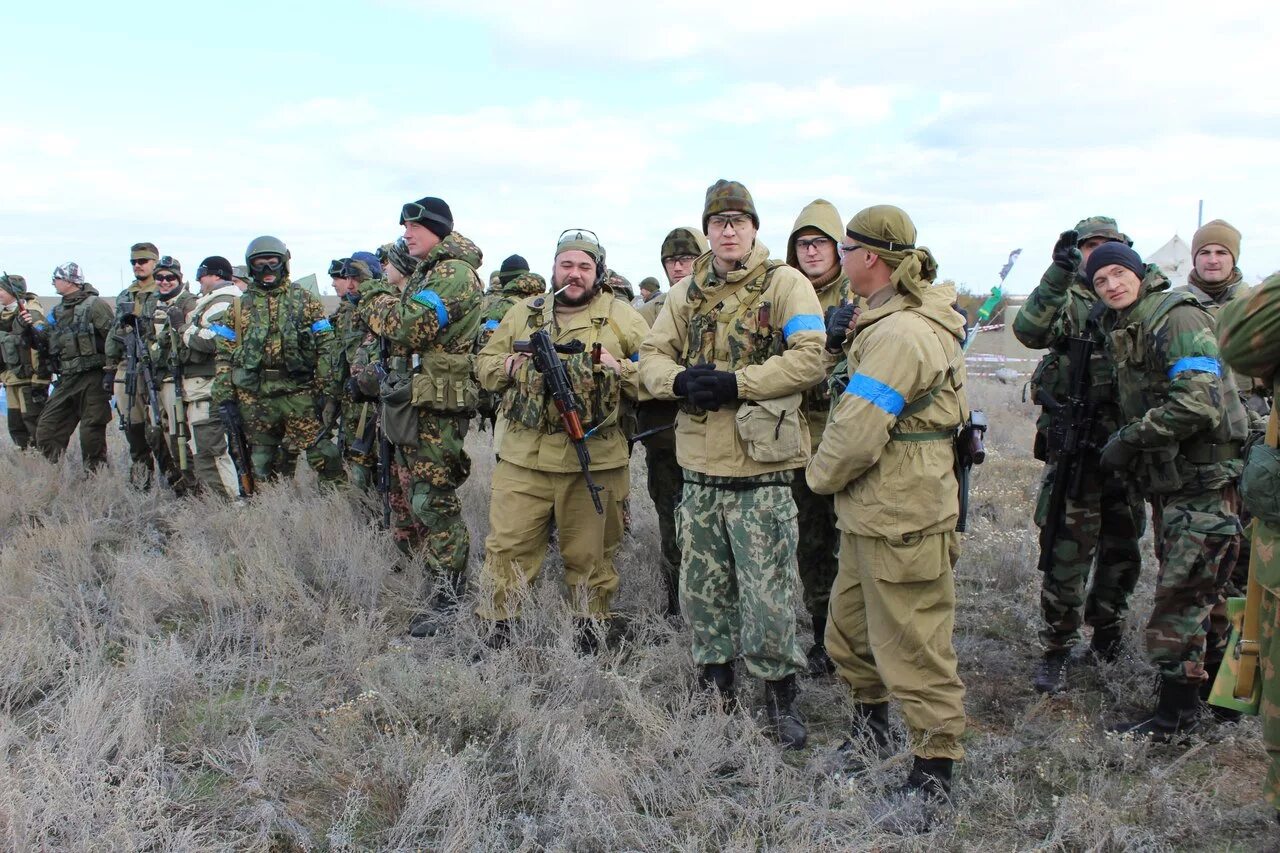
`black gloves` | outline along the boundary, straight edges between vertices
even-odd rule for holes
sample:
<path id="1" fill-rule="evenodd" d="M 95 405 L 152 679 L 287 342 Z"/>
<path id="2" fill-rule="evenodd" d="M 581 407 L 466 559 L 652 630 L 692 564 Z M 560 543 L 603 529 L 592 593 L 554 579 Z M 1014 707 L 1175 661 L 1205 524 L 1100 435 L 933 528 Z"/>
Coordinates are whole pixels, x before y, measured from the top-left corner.
<path id="1" fill-rule="evenodd" d="M 687 368 L 677 375 L 673 383 L 673 391 L 677 397 L 686 397 L 690 395 L 692 385 L 695 379 L 714 370 L 714 365 L 698 364 Z"/>
<path id="2" fill-rule="evenodd" d="M 104 370 L 102 377 L 102 387 L 108 394 L 113 393 L 115 381 L 115 370 Z"/>
<path id="3" fill-rule="evenodd" d="M 830 352 L 839 352 L 842 348 L 850 326 L 857 314 L 857 307 L 851 302 L 830 309 L 827 315 L 826 330 L 826 349 Z"/>
<path id="4" fill-rule="evenodd" d="M 1099 465 L 1104 471 L 1124 472 L 1129 470 L 1132 460 L 1141 452 L 1139 448 L 1125 441 L 1123 437 L 1123 431 L 1117 431 L 1108 440 L 1101 452 Z"/>
<path id="5" fill-rule="evenodd" d="M 1078 233 L 1074 230 L 1069 230 L 1061 233 L 1053 249 L 1052 256 L 1052 261 L 1054 265 L 1069 273 L 1075 272 L 1082 259 L 1082 254 L 1077 247 Z"/>
<path id="6" fill-rule="evenodd" d="M 693 406 L 710 411 L 717 411 L 722 404 L 734 401 L 738 398 L 737 378 L 734 372 L 716 370 L 712 364 L 698 364 L 690 367 L 678 374 L 673 384 L 673 391 L 679 397 L 685 397 Z"/>

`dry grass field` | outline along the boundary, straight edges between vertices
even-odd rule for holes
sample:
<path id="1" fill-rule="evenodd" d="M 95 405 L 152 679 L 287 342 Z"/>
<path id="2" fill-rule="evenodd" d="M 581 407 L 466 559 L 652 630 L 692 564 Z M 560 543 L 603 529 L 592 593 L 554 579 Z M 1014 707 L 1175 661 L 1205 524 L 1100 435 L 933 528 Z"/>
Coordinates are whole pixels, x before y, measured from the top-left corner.
<path id="1" fill-rule="evenodd" d="M 956 643 L 967 688 L 968 758 L 957 770 L 955 817 L 924 836 L 900 840 L 876 824 L 877 802 L 905 773 L 910 756 L 898 755 L 849 780 L 834 772 L 834 751 L 849 723 L 849 707 L 837 682 L 805 681 L 800 702 L 811 732 L 809 749 L 784 755 L 759 729 L 754 707 L 728 716 L 692 700 L 687 632 L 657 616 L 656 531 L 638 460 L 633 465 L 633 528 L 622 554 L 618 609 L 629 618 L 631 642 L 592 658 L 576 655 L 554 556 L 531 594 L 511 647 L 489 653 L 476 620 L 464 615 L 434 639 L 411 640 L 403 633 L 414 584 L 391 571 L 395 550 L 371 522 L 372 507 L 347 494 L 318 494 L 311 472 L 265 489 L 248 507 L 129 491 L 114 430 L 113 471 L 85 478 L 74 455 L 56 469 L 32 453 L 0 452 L 0 847 L 7 850 L 508 850 L 512 851 L 1001 850 L 1275 850 L 1280 834 L 1259 793 L 1264 761 L 1256 720 L 1214 728 L 1189 748 L 1152 747 L 1107 738 L 1101 726 L 1149 705 L 1154 680 L 1140 653 L 1140 624 L 1151 604 L 1151 553 L 1120 662 L 1097 670 L 1076 670 L 1067 694 L 1043 699 L 1029 688 L 1037 647 L 1039 577 L 1030 514 L 1039 466 L 1029 455 L 1031 412 L 1016 387 L 975 383 L 973 398 L 992 418 L 989 462 L 976 472 L 971 529 L 957 573 L 960 601 Z M 487 526 L 489 435 L 470 437 L 476 472 L 464 491 L 475 565 Z"/>

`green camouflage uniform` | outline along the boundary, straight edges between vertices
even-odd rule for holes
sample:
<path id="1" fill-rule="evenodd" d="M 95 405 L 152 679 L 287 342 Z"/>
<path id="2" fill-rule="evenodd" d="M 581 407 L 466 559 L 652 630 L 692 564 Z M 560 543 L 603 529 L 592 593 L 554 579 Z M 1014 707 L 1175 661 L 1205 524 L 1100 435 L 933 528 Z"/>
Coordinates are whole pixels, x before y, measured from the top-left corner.
<path id="1" fill-rule="evenodd" d="M 480 324 L 482 285 L 476 273 L 483 255 L 474 243 L 455 231 L 447 235 L 419 264 L 399 294 L 382 279 L 361 283 L 357 316 L 374 334 L 388 339 L 388 375 L 383 396 L 402 401 L 396 405 L 410 420 L 396 445 L 394 475 L 403 490 L 392 503 L 397 542 L 405 551 L 424 547 L 432 571 L 456 579 L 463 576 L 467 564 L 469 537 L 456 491 L 468 478 L 472 463 L 462 447 L 468 423 L 475 410 L 477 391 L 471 372 L 471 353 Z M 442 393 L 429 399 L 417 391 L 433 381 Z M 387 433 L 392 435 L 392 424 L 384 402 Z M 407 389 L 415 385 L 412 401 Z"/>
<path id="2" fill-rule="evenodd" d="M 137 485 L 150 484 L 156 466 L 167 475 L 168 459 L 155 455 L 159 445 L 162 426 L 154 422 L 149 400 L 150 393 L 142 374 L 142 353 L 138 353 L 137 377 L 132 398 L 127 395 L 128 350 L 130 337 L 136 334 L 144 347 L 153 347 L 156 341 L 154 322 L 149 322 L 156 314 L 160 294 L 154 279 L 144 283 L 135 279 L 116 299 L 114 323 L 106 342 L 106 371 L 116 370 L 114 396 L 116 411 L 121 420 L 121 428 L 126 437 L 131 461 L 130 480 Z M 132 315 L 134 325 L 125 325 L 125 314 Z"/>
<path id="3" fill-rule="evenodd" d="M 25 279 L 18 275 L 4 275 L 0 280 L 0 285 L 19 301 L 0 311 L 0 382 L 5 388 L 7 399 L 7 423 L 9 435 L 16 446 L 21 449 L 33 446 L 38 419 L 47 399 L 51 375 L 46 359 L 32 346 L 30 330 L 21 321 L 18 315 L 20 303 L 28 310 L 34 319 L 44 317 L 45 312 L 36 295 L 27 292 Z"/>
<path id="4" fill-rule="evenodd" d="M 185 447 L 180 450 L 178 445 L 180 433 L 186 431 L 185 425 L 180 432 L 177 420 L 177 392 L 175 367 L 182 363 L 184 348 L 178 334 L 199 298 L 182 284 L 166 296 L 158 294 L 153 317 L 155 340 L 153 347 L 153 361 L 163 414 L 163 429 L 156 434 L 153 449 L 158 458 L 169 457 L 172 465 L 170 479 L 175 488 L 195 487 L 197 480 L 194 472 L 189 434 L 181 439 Z M 182 458 L 186 458 L 186 470 L 181 470 Z"/>
<path id="5" fill-rule="evenodd" d="M 1154 607 L 1145 633 L 1148 656 L 1163 678 L 1175 683 L 1200 684 L 1206 680 L 1206 627 L 1211 609 L 1219 601 L 1238 552 L 1240 531 L 1236 483 L 1241 467 L 1239 456 L 1248 420 L 1237 395 L 1231 392 L 1230 371 L 1223 375 L 1212 320 L 1191 295 L 1168 291 L 1169 282 L 1155 266 L 1149 266 L 1136 302 L 1123 312 L 1107 311 L 1102 318 L 1108 350 L 1115 364 L 1118 394 L 1124 424 L 1117 437 L 1140 451 L 1125 476 L 1136 480 L 1141 491 L 1153 500 L 1160 564 Z"/>
<path id="6" fill-rule="evenodd" d="M 98 295 L 92 285 L 84 284 L 80 291 L 67 295 L 50 313 L 45 324 L 37 323 L 36 331 L 47 343 L 53 366 L 59 379 L 37 423 L 36 445 L 50 461 L 56 461 L 64 451 L 71 434 L 79 423 L 82 458 L 86 466 L 98 467 L 107 463 L 106 426 L 110 419 L 110 393 L 103 388 L 104 351 L 106 339 L 113 323 L 113 310 Z"/>
<path id="7" fill-rule="evenodd" d="M 484 297 L 481 307 L 480 324 L 473 351 L 477 354 L 482 350 L 497 329 L 506 312 L 515 304 L 525 298 L 546 292 L 546 280 L 539 274 L 528 271 L 521 271 L 504 282 L 501 273 L 495 273 L 498 287 L 489 291 Z M 496 425 L 498 409 L 501 395 L 481 388 L 478 411 L 483 421 L 487 420 L 492 425 Z"/>
<path id="8" fill-rule="evenodd" d="M 357 313 L 357 302 L 344 298 L 330 319 L 334 328 L 337 351 L 335 361 L 339 378 L 341 409 L 340 431 L 343 454 L 349 466 L 350 483 L 365 492 L 374 488 L 378 463 L 377 399 L 364 394 L 352 380 L 370 365 L 379 361 L 379 341 L 361 322 Z"/>
<path id="9" fill-rule="evenodd" d="M 1255 540 L 1253 572 L 1263 594 L 1260 611 L 1260 676 L 1262 680 L 1261 716 L 1264 742 L 1269 758 L 1269 767 L 1264 789 L 1265 800 L 1274 808 L 1280 809 L 1280 546 L 1280 527 L 1255 517 L 1252 523 Z M 1254 377 L 1269 385 L 1274 398 L 1280 364 L 1280 274 L 1273 274 L 1248 296 L 1225 307 L 1218 316 L 1218 335 L 1223 359 L 1240 375 Z"/>
<path id="10" fill-rule="evenodd" d="M 323 397 L 335 398 L 337 390 L 333 331 L 319 298 L 291 283 L 286 274 L 283 281 L 266 288 L 254 281 L 223 315 L 232 336 L 219 338 L 217 366 L 211 399 L 215 409 L 224 402 L 237 401 L 241 407 L 255 478 L 261 482 L 293 473 L 289 462 L 301 450 L 323 484 L 336 485 L 344 481 L 340 455 L 332 441 L 322 435 L 323 428 L 318 410 Z"/>
<path id="11" fill-rule="evenodd" d="M 1130 480 L 1099 470 L 1098 455 L 1108 436 L 1122 425 L 1115 389 L 1115 366 L 1105 350 L 1100 330 L 1088 331 L 1087 319 L 1098 298 L 1079 276 L 1051 264 L 1014 319 L 1013 331 L 1018 340 L 1030 348 L 1049 348 L 1032 377 L 1033 393 L 1047 392 L 1054 400 L 1066 403 L 1071 371 L 1067 346 L 1070 337 L 1091 334 L 1095 344 L 1090 366 L 1090 395 L 1095 407 L 1095 423 L 1090 446 L 1080 455 L 1081 487 L 1078 499 L 1068 496 L 1049 568 L 1042 581 L 1041 608 L 1045 623 L 1040 636 L 1046 652 L 1065 652 L 1077 642 L 1082 621 L 1093 628 L 1095 647 L 1118 641 L 1141 568 L 1139 542 L 1145 529 L 1145 507 Z M 1046 462 L 1034 520 L 1041 528 L 1041 548 L 1057 463 L 1048 456 L 1049 436 L 1053 426 L 1053 412 L 1045 406 L 1037 422 L 1035 457 Z M 1113 220 L 1099 216 L 1076 225 L 1079 234 L 1088 234 L 1089 223 L 1114 226 Z"/>

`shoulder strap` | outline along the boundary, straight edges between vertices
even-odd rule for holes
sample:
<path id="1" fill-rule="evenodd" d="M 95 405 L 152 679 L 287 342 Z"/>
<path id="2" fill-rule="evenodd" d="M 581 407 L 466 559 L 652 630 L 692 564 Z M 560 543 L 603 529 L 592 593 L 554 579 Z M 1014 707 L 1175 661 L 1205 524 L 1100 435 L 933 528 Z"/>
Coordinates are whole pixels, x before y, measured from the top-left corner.
<path id="1" fill-rule="evenodd" d="M 958 347 L 957 353 L 950 362 L 937 383 L 929 390 L 922 395 L 908 402 L 898 415 L 898 422 L 922 411 L 929 406 L 949 381 L 953 383 L 954 374 L 959 361 L 963 356 L 963 347 Z M 940 342 L 945 340 L 938 332 L 938 328 L 949 334 L 949 330 L 942 326 L 938 321 L 911 308 L 905 309 L 927 321 L 931 329 Z"/>
<path id="2" fill-rule="evenodd" d="M 1264 591 L 1257 578 L 1257 572 L 1261 549 L 1255 541 L 1250 554 L 1245 610 L 1239 645 L 1239 664 L 1234 695 L 1238 699 L 1249 700 L 1254 692 L 1254 683 L 1258 673 L 1260 653 L 1260 611 Z M 1273 409 L 1268 421 L 1265 442 L 1269 447 L 1276 448 L 1280 439 L 1280 410 Z M 1255 518 L 1250 536 L 1257 531 L 1260 522 Z"/>

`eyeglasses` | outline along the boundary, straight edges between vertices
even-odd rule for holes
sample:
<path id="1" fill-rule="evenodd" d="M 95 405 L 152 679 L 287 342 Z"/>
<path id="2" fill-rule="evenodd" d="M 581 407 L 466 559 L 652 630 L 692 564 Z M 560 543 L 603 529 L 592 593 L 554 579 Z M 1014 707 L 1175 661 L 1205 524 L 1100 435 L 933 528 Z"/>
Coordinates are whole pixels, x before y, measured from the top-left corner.
<path id="1" fill-rule="evenodd" d="M 856 250 L 866 248 L 859 244 L 839 244 L 837 248 L 839 256 L 842 260 L 846 257 L 854 253 Z"/>
<path id="2" fill-rule="evenodd" d="M 155 281 L 163 283 L 171 283 L 179 281 L 179 277 L 174 275 L 155 275 Z"/>
<path id="3" fill-rule="evenodd" d="M 147 259 L 131 259 L 131 265 L 136 266 L 145 264 L 153 261 L 155 259 Z"/>
<path id="4" fill-rule="evenodd" d="M 684 255 L 672 256 L 662 259 L 666 263 L 673 263 L 682 264 L 691 263 L 696 260 L 697 256 L 690 254 L 686 254 Z"/>
<path id="5" fill-rule="evenodd" d="M 812 249 L 820 250 L 824 249 L 835 241 L 829 238 L 820 236 L 818 237 L 796 239 L 795 246 L 797 252 L 806 252 Z"/>
<path id="6" fill-rule="evenodd" d="M 710 227 L 719 230 L 723 230 L 730 226 L 735 231 L 742 229 L 752 222 L 751 216 L 744 214 L 736 214 L 731 216 L 713 215 L 708 218 L 708 223 Z"/>

